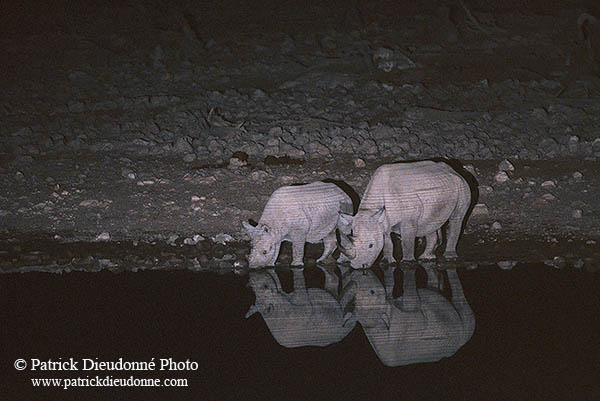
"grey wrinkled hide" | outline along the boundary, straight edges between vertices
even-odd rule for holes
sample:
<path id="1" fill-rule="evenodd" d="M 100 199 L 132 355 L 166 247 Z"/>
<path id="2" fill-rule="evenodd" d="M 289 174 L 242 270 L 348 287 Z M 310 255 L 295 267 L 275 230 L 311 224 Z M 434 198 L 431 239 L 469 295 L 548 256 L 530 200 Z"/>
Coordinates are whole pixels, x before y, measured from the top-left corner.
<path id="1" fill-rule="evenodd" d="M 320 182 L 296 186 L 285 186 L 274 191 L 267 203 L 256 228 L 244 221 L 243 224 L 251 236 L 252 242 L 252 248 L 248 259 L 250 268 L 256 268 L 266 266 L 273 266 L 278 258 L 281 241 L 291 241 L 293 256 L 292 265 L 303 265 L 303 259 L 305 242 L 316 243 L 323 241 L 324 249 L 322 256 L 316 262 L 321 262 L 336 250 L 337 245 L 336 230 L 340 212 L 352 213 L 352 199 L 335 184 Z"/>
<path id="2" fill-rule="evenodd" d="M 337 298 L 338 278 L 322 268 L 326 275 L 326 289 L 314 288 L 306 288 L 303 269 L 293 269 L 294 277 L 294 291 L 288 294 L 284 292 L 276 272 L 272 268 L 265 271 L 250 271 L 249 285 L 254 291 L 256 298 L 255 302 L 246 315 L 246 318 L 257 312 L 261 314 L 270 331 L 277 342 L 284 347 L 291 348 L 305 346 L 324 346 L 341 341 L 356 325 L 356 318 L 350 313 L 344 313 L 345 300 Z"/>
<path id="3" fill-rule="evenodd" d="M 416 363 L 433 362 L 454 355 L 471 337 L 475 329 L 475 317 L 465 298 L 460 280 L 455 270 L 447 270 L 452 294 L 451 303 L 434 288 L 416 289 L 415 270 L 404 271 L 403 295 L 397 299 L 392 298 L 393 280 L 393 268 L 387 268 L 385 274 L 385 288 L 371 270 L 354 271 L 352 275 L 356 285 L 355 313 L 369 341 L 380 360 L 387 366 L 398 366 Z M 430 280 L 428 275 L 428 284 L 438 279 Z M 427 275 L 434 274 L 430 268 Z"/>
<path id="4" fill-rule="evenodd" d="M 422 161 L 420 162 L 389 164 L 380 166 L 374 173 L 367 187 L 356 215 L 352 216 L 344 213 L 340 214 L 340 232 L 344 233 L 352 232 L 352 236 L 342 235 L 341 240 L 341 248 L 350 259 L 352 267 L 356 269 L 368 268 L 373 264 L 383 249 L 384 260 L 390 263 L 394 262 L 391 232 L 401 235 L 402 253 L 402 261 L 414 261 L 415 241 L 417 237 L 425 237 L 426 247 L 421 259 L 433 259 L 437 238 L 441 236 L 441 227 L 448 221 L 446 250 L 444 254 L 446 258 L 456 258 L 456 247 L 464 218 L 470 205 L 471 195 L 469 186 L 465 179 L 447 164 L 442 162 Z"/>

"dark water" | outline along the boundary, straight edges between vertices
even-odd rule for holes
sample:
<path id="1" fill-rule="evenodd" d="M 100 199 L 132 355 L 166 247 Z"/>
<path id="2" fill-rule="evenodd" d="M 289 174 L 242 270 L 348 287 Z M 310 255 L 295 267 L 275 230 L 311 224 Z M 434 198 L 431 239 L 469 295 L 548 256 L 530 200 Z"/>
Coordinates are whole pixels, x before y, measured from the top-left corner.
<path id="1" fill-rule="evenodd" d="M 341 341 L 325 347 L 284 348 L 276 342 L 260 314 L 244 317 L 256 297 L 247 285 L 248 276 L 224 275 L 186 271 L 100 272 L 96 273 L 74 272 L 62 275 L 35 273 L 0 275 L 1 292 L 2 385 L 0 400 L 44 399 L 423 399 L 598 399 L 600 395 L 600 321 L 600 281 L 597 274 L 575 269 L 556 270 L 546 266 L 519 264 L 511 271 L 489 268 L 458 272 L 467 298 L 477 320 L 474 336 L 451 357 L 435 362 L 388 368 L 378 359 L 359 324 Z M 100 361 L 145 361 L 165 359 L 197 362 L 197 369 L 140 371 L 30 371 L 33 358 L 43 361 L 74 358 L 82 369 L 83 358 Z M 187 388 L 132 387 L 33 388 L 31 378 L 109 377 L 187 378 Z M 324 274 L 316 269 L 305 269 L 307 287 L 323 286 Z M 282 269 L 279 275 L 284 291 L 292 290 L 292 270 Z M 29 363 L 25 370 L 17 371 L 12 364 L 20 357 Z M 423 276 L 419 273 L 416 284 L 423 286 Z"/>

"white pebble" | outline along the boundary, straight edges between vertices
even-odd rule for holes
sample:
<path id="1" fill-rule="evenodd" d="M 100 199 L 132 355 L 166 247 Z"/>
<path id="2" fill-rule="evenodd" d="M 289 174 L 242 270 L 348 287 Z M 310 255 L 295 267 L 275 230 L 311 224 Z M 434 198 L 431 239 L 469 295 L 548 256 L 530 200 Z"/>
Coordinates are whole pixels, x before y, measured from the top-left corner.
<path id="1" fill-rule="evenodd" d="M 582 218 L 582 210 L 580 209 L 575 209 L 574 211 L 573 209 L 572 216 L 573 218 L 578 219 Z"/>
<path id="2" fill-rule="evenodd" d="M 510 179 L 508 175 L 505 171 L 501 171 L 497 173 L 494 178 L 496 182 L 501 183 L 507 182 Z"/>
<path id="3" fill-rule="evenodd" d="M 510 270 L 518 263 L 515 261 L 500 261 L 496 264 L 503 270 Z"/>
<path id="4" fill-rule="evenodd" d="M 583 174 L 581 172 L 577 171 L 575 172 L 574 172 L 572 176 L 576 182 L 582 181 L 583 177 Z"/>
<path id="5" fill-rule="evenodd" d="M 509 160 L 505 159 L 499 164 L 498 168 L 500 172 L 501 171 L 513 171 L 515 170 L 514 166 Z"/>
<path id="6" fill-rule="evenodd" d="M 487 206 L 488 205 L 481 203 L 475 205 L 472 211 L 472 215 L 488 215 L 489 213 L 489 211 Z"/>
<path id="7" fill-rule="evenodd" d="M 555 182 L 551 180 L 546 180 L 548 181 L 545 181 L 540 185 L 544 188 L 552 188 L 556 187 L 556 183 Z"/>
<path id="8" fill-rule="evenodd" d="M 502 226 L 500 222 L 496 221 L 492 224 L 491 229 L 494 230 L 498 230 L 502 229 Z"/>
<path id="9" fill-rule="evenodd" d="M 96 237 L 96 241 L 110 241 L 111 238 L 110 233 L 106 232 L 103 232 Z"/>
<path id="10" fill-rule="evenodd" d="M 475 167 L 471 164 L 468 164 L 463 166 L 464 169 L 473 175 L 476 175 L 476 171 Z"/>
<path id="11" fill-rule="evenodd" d="M 364 168 L 366 165 L 365 161 L 363 159 L 357 158 L 353 160 L 354 166 L 357 168 Z"/>

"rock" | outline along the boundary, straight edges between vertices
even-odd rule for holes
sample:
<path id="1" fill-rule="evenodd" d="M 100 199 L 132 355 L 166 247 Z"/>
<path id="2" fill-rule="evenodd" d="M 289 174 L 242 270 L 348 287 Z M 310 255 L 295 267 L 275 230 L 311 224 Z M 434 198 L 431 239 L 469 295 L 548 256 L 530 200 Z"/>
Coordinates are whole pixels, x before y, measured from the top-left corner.
<path id="1" fill-rule="evenodd" d="M 543 200 L 548 201 L 552 201 L 556 199 L 556 197 L 551 194 L 547 193 L 549 194 L 544 194 L 542 197 Z"/>
<path id="2" fill-rule="evenodd" d="M 281 153 L 286 156 L 299 159 L 305 156 L 306 152 L 290 144 L 286 143 L 282 143 L 280 149 Z"/>
<path id="3" fill-rule="evenodd" d="M 175 240 L 176 242 L 178 237 L 179 239 L 179 235 L 175 234 L 171 234 L 171 236 L 170 234 L 168 239 L 167 237 L 167 244 L 172 245 L 176 245 L 175 242 Z"/>
<path id="4" fill-rule="evenodd" d="M 391 72 L 393 68 L 394 68 L 396 64 L 394 56 L 394 51 L 390 49 L 381 47 L 375 52 L 373 56 L 373 62 L 376 67 L 386 72 Z"/>
<path id="5" fill-rule="evenodd" d="M 311 142 L 304 146 L 304 150 L 306 153 L 315 155 L 320 156 L 330 156 L 330 152 L 328 148 L 324 145 L 319 142 L 315 141 Z"/>
<path id="6" fill-rule="evenodd" d="M 110 241 L 111 237 L 109 232 L 103 232 L 97 236 L 95 240 L 103 242 Z"/>
<path id="7" fill-rule="evenodd" d="M 584 261 L 580 258 L 573 262 L 573 267 L 577 269 L 581 269 L 584 265 Z"/>
<path id="8" fill-rule="evenodd" d="M 87 200 L 81 201 L 79 204 L 79 206 L 92 208 L 93 207 L 99 207 L 103 206 L 103 203 L 100 201 L 93 199 L 89 199 Z"/>
<path id="9" fill-rule="evenodd" d="M 217 243 L 218 244 L 226 245 L 229 242 L 233 241 L 235 239 L 230 235 L 225 233 L 221 233 L 219 234 L 218 234 L 214 237 L 212 237 L 213 242 Z"/>
<path id="10" fill-rule="evenodd" d="M 583 174 L 581 172 L 577 171 L 572 174 L 573 179 L 577 182 L 581 182 L 583 178 Z"/>
<path id="11" fill-rule="evenodd" d="M 125 178 L 132 179 L 136 179 L 136 174 L 129 168 L 122 168 L 121 171 L 121 176 Z"/>
<path id="12" fill-rule="evenodd" d="M 464 165 L 463 168 L 474 176 L 476 175 L 476 171 L 475 167 L 471 164 L 466 164 L 468 165 Z"/>
<path id="13" fill-rule="evenodd" d="M 490 194 L 494 192 L 494 190 L 491 186 L 485 185 L 481 185 L 480 187 L 479 185 L 479 190 L 480 194 Z"/>
<path id="14" fill-rule="evenodd" d="M 518 263 L 515 261 L 500 261 L 496 263 L 502 270 L 510 270 Z"/>
<path id="15" fill-rule="evenodd" d="M 509 176 L 508 175 L 505 171 L 500 171 L 495 175 L 494 180 L 498 183 L 504 183 L 510 180 Z"/>
<path id="16" fill-rule="evenodd" d="M 251 174 L 251 179 L 254 181 L 262 181 L 266 179 L 269 175 L 266 171 L 260 170 L 256 171 L 253 171 Z"/>
<path id="17" fill-rule="evenodd" d="M 576 219 L 581 219 L 582 217 L 582 210 L 580 209 L 574 209 L 572 213 L 572 217 Z"/>
<path id="18" fill-rule="evenodd" d="M 228 168 L 237 168 L 242 167 L 247 165 L 247 161 L 241 159 L 237 157 L 233 157 L 233 156 L 229 159 L 229 163 Z"/>
<path id="19" fill-rule="evenodd" d="M 190 237 L 184 239 L 184 244 L 187 245 L 195 245 L 199 242 L 205 239 L 200 235 L 195 235 L 191 238 L 188 238 Z"/>
<path id="20" fill-rule="evenodd" d="M 491 229 L 494 230 L 498 230 L 502 229 L 502 224 L 497 221 L 496 221 L 492 224 Z"/>
<path id="21" fill-rule="evenodd" d="M 472 214 L 473 216 L 478 215 L 488 215 L 489 213 L 489 211 L 487 205 L 482 203 L 479 203 L 475 205 L 472 211 Z"/>
<path id="22" fill-rule="evenodd" d="M 513 171 L 515 170 L 514 166 L 511 162 L 506 159 L 504 159 L 499 165 L 498 167 L 499 171 L 505 171 L 503 172 L 509 171 Z"/>
<path id="23" fill-rule="evenodd" d="M 355 158 L 353 161 L 354 166 L 357 168 L 362 168 L 366 167 L 366 164 L 364 160 L 360 158 Z"/>
<path id="24" fill-rule="evenodd" d="M 183 157 L 183 161 L 187 163 L 190 163 L 196 160 L 196 155 L 193 153 L 188 153 Z"/>
<path id="25" fill-rule="evenodd" d="M 554 188 L 556 187 L 556 183 L 552 180 L 546 180 L 548 181 L 544 181 L 541 185 L 542 188 Z"/>
<path id="26" fill-rule="evenodd" d="M 185 154 L 189 153 L 193 153 L 193 147 L 192 147 L 190 138 L 186 136 L 185 136 L 178 138 L 173 146 L 173 151 L 176 153 Z"/>
<path id="27" fill-rule="evenodd" d="M 567 264 L 566 263 L 566 259 L 563 257 L 559 256 L 555 256 L 552 260 L 552 264 L 554 268 L 560 269 L 565 268 Z"/>

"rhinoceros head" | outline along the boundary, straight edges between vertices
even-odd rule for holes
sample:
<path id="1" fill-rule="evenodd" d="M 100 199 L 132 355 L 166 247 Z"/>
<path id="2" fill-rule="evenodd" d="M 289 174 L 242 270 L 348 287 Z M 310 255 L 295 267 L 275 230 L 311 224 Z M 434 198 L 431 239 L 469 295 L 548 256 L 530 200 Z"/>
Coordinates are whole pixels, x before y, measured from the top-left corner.
<path id="1" fill-rule="evenodd" d="M 266 315 L 273 313 L 277 305 L 281 303 L 281 290 L 274 276 L 277 274 L 273 271 L 253 271 L 249 273 L 248 286 L 252 289 L 255 294 L 255 303 L 250 308 L 246 315 L 246 319 L 256 312 Z"/>
<path id="2" fill-rule="evenodd" d="M 384 327 L 389 328 L 389 305 L 385 288 L 372 270 L 367 269 L 360 271 L 354 271 L 351 276 L 352 282 L 356 284 L 354 300 L 354 314 L 363 327 Z"/>
<path id="3" fill-rule="evenodd" d="M 244 220 L 243 225 L 249 233 L 252 243 L 252 248 L 248 260 L 250 268 L 256 268 L 266 266 L 273 266 L 277 259 L 281 242 L 275 239 L 270 228 L 264 224 L 258 224 L 257 226 L 253 226 Z"/>
<path id="4" fill-rule="evenodd" d="M 382 250 L 384 245 L 385 224 L 385 209 L 381 208 L 375 212 L 368 210 L 361 210 L 354 216 L 340 214 L 341 224 L 351 224 L 351 235 L 341 234 L 341 249 L 351 261 L 351 266 L 355 269 L 362 269 L 369 268 L 375 261 Z"/>

